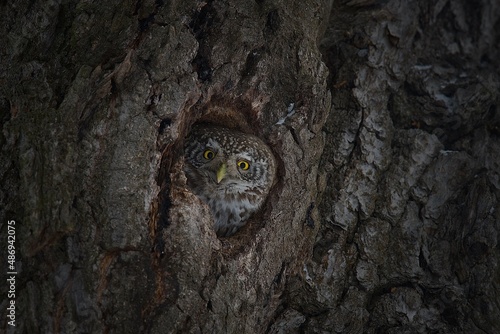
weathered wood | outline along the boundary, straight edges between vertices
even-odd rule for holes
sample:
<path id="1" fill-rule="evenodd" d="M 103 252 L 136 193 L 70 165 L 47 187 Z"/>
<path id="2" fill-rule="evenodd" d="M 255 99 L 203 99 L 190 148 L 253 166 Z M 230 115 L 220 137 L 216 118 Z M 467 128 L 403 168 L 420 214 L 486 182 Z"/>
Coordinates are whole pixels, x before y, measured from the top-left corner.
<path id="1" fill-rule="evenodd" d="M 499 6 L 495 0 L 468 1 L 281 1 L 201 1 L 73 2 L 20 0 L 0 3 L 0 61 L 1 159 L 0 226 L 4 237 L 8 221 L 16 220 L 16 333 L 500 333 L 498 249 L 500 178 L 500 61 Z M 218 239 L 213 231 L 209 209 L 187 189 L 182 167 L 182 142 L 193 124 L 203 119 L 257 134 L 269 144 L 278 159 L 278 180 L 263 210 L 232 238 Z M 1 288 L 2 329 L 15 333 L 7 322 L 8 288 Z M 7 238 L 1 238 L 1 257 L 7 259 Z"/>

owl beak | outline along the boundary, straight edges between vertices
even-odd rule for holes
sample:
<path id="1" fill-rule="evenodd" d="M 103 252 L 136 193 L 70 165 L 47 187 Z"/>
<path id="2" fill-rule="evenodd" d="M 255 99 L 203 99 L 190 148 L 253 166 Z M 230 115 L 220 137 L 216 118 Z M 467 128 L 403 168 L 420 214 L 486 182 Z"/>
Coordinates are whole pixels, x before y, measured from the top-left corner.
<path id="1" fill-rule="evenodd" d="M 220 183 L 223 178 L 225 177 L 226 173 L 227 166 L 224 162 L 219 168 L 217 171 L 216 175 L 217 183 Z"/>

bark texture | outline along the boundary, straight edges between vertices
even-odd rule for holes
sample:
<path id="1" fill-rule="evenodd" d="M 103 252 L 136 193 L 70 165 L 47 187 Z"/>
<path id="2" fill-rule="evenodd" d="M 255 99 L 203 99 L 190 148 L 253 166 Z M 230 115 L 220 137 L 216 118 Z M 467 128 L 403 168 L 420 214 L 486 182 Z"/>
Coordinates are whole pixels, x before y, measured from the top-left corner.
<path id="1" fill-rule="evenodd" d="M 0 225 L 3 237 L 9 220 L 16 220 L 16 329 L 7 324 L 7 288 L 1 288 L 1 330 L 21 333 L 500 333 L 500 284 L 498 232 L 500 228 L 500 5 L 496 0 L 420 1 L 243 0 L 171 1 L 18 1 L 0 2 L 0 60 L 1 160 Z M 195 121 L 215 122 L 257 134 L 269 144 L 277 158 L 279 179 L 262 211 L 234 237 L 219 240 L 214 233 L 209 208 L 188 190 L 182 167 L 183 141 Z M 1 237 L 1 258 L 7 258 L 6 238 Z"/>

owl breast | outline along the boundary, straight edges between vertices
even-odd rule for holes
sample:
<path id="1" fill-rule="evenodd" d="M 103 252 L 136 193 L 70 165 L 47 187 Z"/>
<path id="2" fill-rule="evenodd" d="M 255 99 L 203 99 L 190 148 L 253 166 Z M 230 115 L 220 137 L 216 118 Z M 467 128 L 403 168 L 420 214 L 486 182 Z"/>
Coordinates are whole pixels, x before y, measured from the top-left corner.
<path id="1" fill-rule="evenodd" d="M 276 170 L 274 157 L 268 146 L 257 137 L 232 130 L 214 126 L 207 125 L 194 127 L 185 145 L 185 171 L 188 181 L 188 185 L 195 194 L 209 206 L 213 215 L 215 230 L 219 236 L 229 236 L 245 225 L 249 217 L 261 207 L 265 200 L 274 181 Z"/>

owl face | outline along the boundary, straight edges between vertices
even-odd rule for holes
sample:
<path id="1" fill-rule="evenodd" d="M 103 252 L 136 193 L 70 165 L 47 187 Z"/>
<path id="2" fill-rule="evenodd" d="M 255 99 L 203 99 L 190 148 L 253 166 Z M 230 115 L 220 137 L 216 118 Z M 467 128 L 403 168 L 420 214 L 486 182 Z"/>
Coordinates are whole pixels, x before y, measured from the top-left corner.
<path id="1" fill-rule="evenodd" d="M 246 219 L 259 208 L 267 195 L 274 181 L 275 175 L 275 160 L 269 147 L 257 137 L 230 129 L 209 125 L 199 125 L 194 127 L 185 145 L 186 173 L 188 180 L 188 184 L 193 191 L 197 195 L 210 206 L 214 215 L 218 232 L 225 230 L 220 235 L 230 235 L 245 223 Z"/>
<path id="2" fill-rule="evenodd" d="M 195 139 L 188 144 L 188 151 L 187 160 L 202 174 L 206 177 L 206 181 L 212 183 L 214 188 L 223 188 L 227 191 L 243 191 L 256 186 L 262 187 L 266 187 L 270 162 L 265 157 L 261 156 L 259 149 L 260 140 L 255 137 L 251 137 L 241 138 L 241 136 L 236 136 L 227 129 L 220 128 L 216 129 L 204 128 Z"/>

